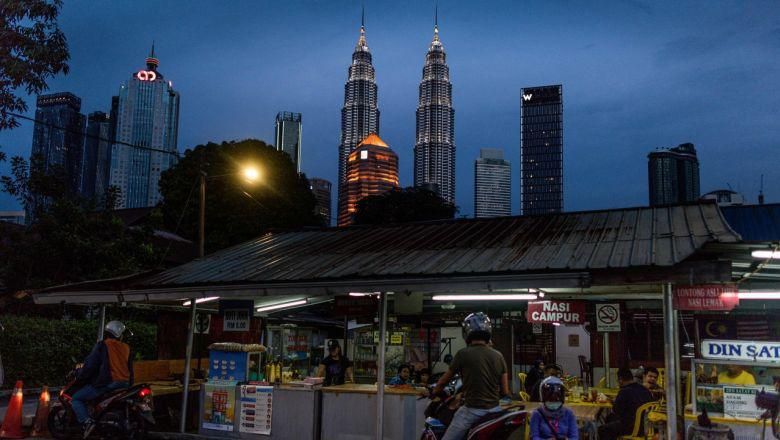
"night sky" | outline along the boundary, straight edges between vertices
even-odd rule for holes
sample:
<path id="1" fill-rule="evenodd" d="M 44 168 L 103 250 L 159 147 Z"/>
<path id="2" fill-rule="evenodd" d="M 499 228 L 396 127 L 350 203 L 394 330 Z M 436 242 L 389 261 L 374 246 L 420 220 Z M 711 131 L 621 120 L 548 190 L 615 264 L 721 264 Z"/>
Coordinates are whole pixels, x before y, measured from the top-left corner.
<path id="1" fill-rule="evenodd" d="M 521 87 L 563 83 L 565 206 L 567 211 L 647 205 L 647 152 L 692 141 L 700 154 L 702 193 L 730 186 L 755 204 L 761 174 L 765 174 L 766 201 L 780 201 L 780 5 L 775 1 L 726 2 L 628 1 L 613 2 L 539 1 L 439 1 L 439 26 L 453 82 L 457 155 L 457 203 L 463 216 L 473 213 L 473 167 L 481 147 L 502 148 L 513 167 L 513 213 L 519 208 L 519 115 Z M 273 142 L 274 117 L 279 110 L 303 113 L 303 172 L 335 181 L 344 82 L 360 24 L 360 1 L 120 1 L 65 1 L 60 20 L 71 50 L 71 74 L 50 80 L 50 92 L 71 91 L 82 98 L 82 112 L 107 111 L 119 85 L 141 67 L 154 39 L 162 72 L 181 94 L 179 151 L 210 141 L 235 140 L 252 137 Z M 367 40 L 376 66 L 382 138 L 399 154 L 402 186 L 412 185 L 412 160 L 418 88 L 425 54 L 433 34 L 433 0 L 366 1 Z M 0 147 L 9 154 L 29 156 L 33 124 L 22 120 L 22 127 L 0 133 Z M 16 202 L 1 194 L 0 210 L 17 208 Z M 29 98 L 30 115 L 34 115 L 35 101 Z M 0 173 L 8 173 L 8 163 L 0 165 Z"/>

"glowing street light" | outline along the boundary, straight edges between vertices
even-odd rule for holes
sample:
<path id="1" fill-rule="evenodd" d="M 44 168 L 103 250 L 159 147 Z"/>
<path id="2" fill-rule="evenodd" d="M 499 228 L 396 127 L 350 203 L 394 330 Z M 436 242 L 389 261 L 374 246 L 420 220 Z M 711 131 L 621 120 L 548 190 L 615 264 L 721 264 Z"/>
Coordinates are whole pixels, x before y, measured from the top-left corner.
<path id="1" fill-rule="evenodd" d="M 253 166 L 247 166 L 242 171 L 243 177 L 249 182 L 255 183 L 260 177 L 260 173 L 259 169 Z"/>

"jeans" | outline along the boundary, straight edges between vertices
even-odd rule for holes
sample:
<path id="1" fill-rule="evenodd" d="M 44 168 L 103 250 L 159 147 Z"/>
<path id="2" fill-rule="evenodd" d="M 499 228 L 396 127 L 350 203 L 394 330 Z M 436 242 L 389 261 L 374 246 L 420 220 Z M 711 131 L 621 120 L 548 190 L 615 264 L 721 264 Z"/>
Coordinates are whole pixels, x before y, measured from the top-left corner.
<path id="1" fill-rule="evenodd" d="M 445 434 L 442 440 L 461 440 L 465 438 L 470 428 L 481 418 L 490 413 L 501 411 L 501 407 L 497 406 L 491 409 L 480 409 L 463 406 L 454 414 L 452 421 Z"/>
<path id="2" fill-rule="evenodd" d="M 87 406 L 87 402 L 91 401 L 104 394 L 117 389 L 130 387 L 129 386 L 128 382 L 113 382 L 105 386 L 97 388 L 89 384 L 84 386 L 72 396 L 72 401 L 71 405 L 79 423 L 82 424 L 89 418 L 89 412 Z"/>

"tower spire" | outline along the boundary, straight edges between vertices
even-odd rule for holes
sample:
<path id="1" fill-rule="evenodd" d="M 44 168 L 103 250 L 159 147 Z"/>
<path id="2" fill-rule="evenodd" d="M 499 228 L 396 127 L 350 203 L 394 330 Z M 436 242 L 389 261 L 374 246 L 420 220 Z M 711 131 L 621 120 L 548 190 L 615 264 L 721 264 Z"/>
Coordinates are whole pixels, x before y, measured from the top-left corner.
<path id="1" fill-rule="evenodd" d="M 146 64 L 148 69 L 154 71 L 156 70 L 159 65 L 159 60 L 156 58 L 155 53 L 155 44 L 153 40 L 149 56 L 146 59 Z"/>
<path id="2" fill-rule="evenodd" d="M 362 3 L 361 14 L 361 21 L 360 34 L 359 39 L 356 46 L 356 50 L 367 51 L 368 49 L 366 40 L 365 35 L 365 7 Z"/>
<path id="3" fill-rule="evenodd" d="M 434 39 L 433 37 L 434 42 L 439 41 L 438 30 L 438 0 L 436 0 L 435 6 L 434 27 Z"/>

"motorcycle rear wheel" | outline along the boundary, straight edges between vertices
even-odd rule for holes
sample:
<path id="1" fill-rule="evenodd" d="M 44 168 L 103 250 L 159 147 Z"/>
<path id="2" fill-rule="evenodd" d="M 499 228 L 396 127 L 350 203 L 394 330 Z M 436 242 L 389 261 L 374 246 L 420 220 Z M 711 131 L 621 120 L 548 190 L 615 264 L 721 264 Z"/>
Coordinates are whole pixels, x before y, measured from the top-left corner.
<path id="1" fill-rule="evenodd" d="M 77 438 L 81 431 L 77 428 L 78 424 L 73 419 L 74 415 L 64 406 L 58 405 L 52 408 L 49 414 L 47 422 L 49 432 L 55 439 L 62 440 Z"/>

